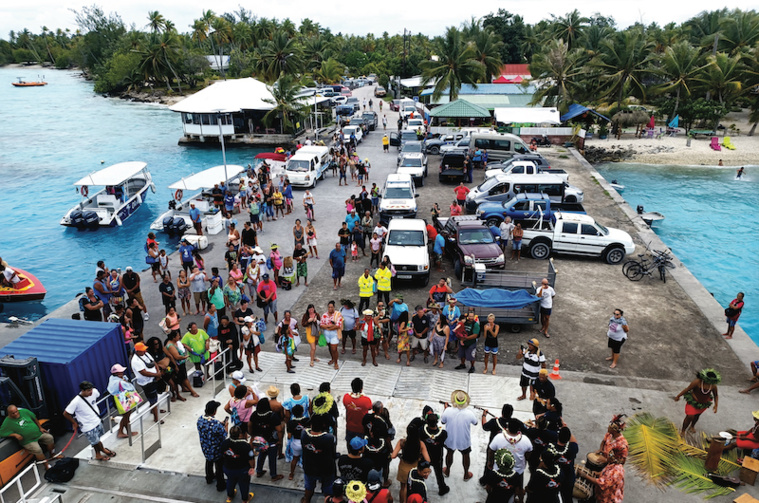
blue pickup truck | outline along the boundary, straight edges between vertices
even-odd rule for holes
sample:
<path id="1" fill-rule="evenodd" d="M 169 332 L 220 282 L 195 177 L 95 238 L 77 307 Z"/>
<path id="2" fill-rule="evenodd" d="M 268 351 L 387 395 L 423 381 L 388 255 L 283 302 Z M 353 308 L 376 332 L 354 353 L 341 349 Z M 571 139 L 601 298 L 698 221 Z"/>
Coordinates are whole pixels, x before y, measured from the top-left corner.
<path id="1" fill-rule="evenodd" d="M 521 193 L 507 202 L 487 202 L 479 205 L 476 212 L 478 218 L 486 221 L 489 225 L 498 226 L 508 215 L 513 221 L 536 220 L 541 219 L 541 213 L 544 220 L 555 220 L 554 212 L 559 211 L 566 213 L 586 214 L 585 209 L 581 203 L 566 203 L 552 202 L 549 196 L 544 194 Z"/>

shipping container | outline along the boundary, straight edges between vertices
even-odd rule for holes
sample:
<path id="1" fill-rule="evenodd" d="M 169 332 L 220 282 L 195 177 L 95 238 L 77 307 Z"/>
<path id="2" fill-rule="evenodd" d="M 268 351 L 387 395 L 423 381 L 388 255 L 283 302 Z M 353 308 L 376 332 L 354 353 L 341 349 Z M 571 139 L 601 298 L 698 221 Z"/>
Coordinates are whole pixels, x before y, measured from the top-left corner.
<path id="1" fill-rule="evenodd" d="M 80 392 L 79 383 L 86 380 L 93 383 L 103 396 L 106 392 L 111 366 L 117 362 L 129 368 L 126 349 L 120 324 L 64 319 L 48 319 L 6 346 L 0 349 L 0 356 L 7 355 L 19 359 L 34 357 L 38 360 L 48 411 L 52 417 L 60 416 L 68 403 Z"/>

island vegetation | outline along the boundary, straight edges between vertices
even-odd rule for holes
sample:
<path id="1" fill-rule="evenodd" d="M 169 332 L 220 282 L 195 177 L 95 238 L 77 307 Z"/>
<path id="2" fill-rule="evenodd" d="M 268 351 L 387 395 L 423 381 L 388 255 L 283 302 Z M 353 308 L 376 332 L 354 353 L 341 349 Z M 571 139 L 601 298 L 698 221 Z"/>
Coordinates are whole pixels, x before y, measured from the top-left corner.
<path id="1" fill-rule="evenodd" d="M 678 115 L 686 126 L 697 120 L 717 121 L 735 108 L 749 108 L 752 135 L 759 119 L 759 15 L 754 11 L 724 9 L 701 12 L 682 24 L 617 26 L 613 18 L 596 14 L 586 17 L 576 10 L 563 15 L 553 15 L 531 26 L 518 15 L 502 10 L 447 28 L 443 36 L 431 37 L 421 34 L 342 34 L 305 18 L 298 26 L 293 21 L 263 18 L 246 9 L 218 14 L 208 9 L 187 28 L 178 27 L 158 11 L 147 13 L 144 26 L 126 26 L 118 14 L 105 12 L 95 5 L 76 11 L 77 31 L 42 28 L 38 34 L 26 28 L 11 32 L 7 40 L 0 40 L 0 64 L 46 64 L 62 69 L 76 67 L 94 81 L 96 92 L 112 95 L 157 90 L 170 94 L 191 92 L 218 78 L 254 77 L 268 83 L 295 88 L 338 82 L 345 76 L 376 74 L 380 84 L 387 85 L 390 76 L 422 75 L 427 82 L 436 82 L 434 95 L 448 94 L 454 100 L 462 84 L 486 83 L 500 74 L 503 63 L 528 63 L 536 87 L 535 102 L 565 110 L 573 102 L 605 108 L 611 115 L 635 102 L 649 104 L 663 118 Z M 221 73 L 211 70 L 208 55 L 229 55 L 229 67 Z M 292 96 L 291 90 L 281 89 L 280 96 Z"/>

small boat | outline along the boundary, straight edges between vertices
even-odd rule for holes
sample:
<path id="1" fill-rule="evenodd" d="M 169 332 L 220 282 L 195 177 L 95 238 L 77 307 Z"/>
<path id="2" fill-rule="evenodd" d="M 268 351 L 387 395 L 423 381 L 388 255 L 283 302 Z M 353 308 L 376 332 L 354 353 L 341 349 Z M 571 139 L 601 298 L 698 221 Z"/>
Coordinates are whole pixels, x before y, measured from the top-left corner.
<path id="1" fill-rule="evenodd" d="M 12 82 L 11 84 L 15 87 L 35 87 L 46 86 L 48 83 L 43 80 L 39 81 L 25 81 L 20 77 L 18 77 L 18 82 Z"/>
<path id="2" fill-rule="evenodd" d="M 625 186 L 621 184 L 615 179 L 611 180 L 610 184 L 613 189 L 619 193 L 623 192 L 625 188 Z"/>
<path id="3" fill-rule="evenodd" d="M 132 161 L 115 164 L 86 176 L 74 183 L 82 197 L 82 201 L 69 210 L 59 224 L 80 229 L 95 229 L 99 227 L 110 227 L 119 226 L 140 207 L 147 197 L 148 188 L 155 193 L 155 187 L 145 162 Z M 92 185 L 105 187 L 91 195 L 89 190 Z"/>
<path id="4" fill-rule="evenodd" d="M 260 153 L 255 156 L 252 167 L 258 170 L 261 165 L 265 163 L 270 167 L 270 175 L 274 180 L 277 176 L 284 175 L 287 159 L 286 154 L 277 152 L 272 153 L 268 152 L 266 153 Z"/>
<path id="5" fill-rule="evenodd" d="M 654 224 L 664 220 L 665 216 L 659 212 L 645 212 L 643 205 L 637 205 L 637 213 L 645 223 L 649 226 L 653 226 Z"/>
<path id="6" fill-rule="evenodd" d="M 35 301 L 44 299 L 47 292 L 40 280 L 33 275 L 19 268 L 7 268 L 14 271 L 20 281 L 16 283 L 12 286 L 0 285 L 0 302 L 12 302 Z"/>
<path id="7" fill-rule="evenodd" d="M 189 217 L 190 203 L 194 203 L 197 209 L 203 213 L 212 213 L 213 207 L 213 199 L 210 191 L 217 184 L 223 182 L 235 192 L 239 176 L 245 172 L 245 167 L 237 165 L 220 165 L 205 170 L 182 179 L 170 185 L 169 189 L 173 192 L 173 197 L 168 204 L 168 210 L 158 217 L 150 226 L 151 230 L 158 231 L 163 231 L 171 235 L 181 235 L 193 226 Z M 185 192 L 192 194 L 185 198 Z"/>

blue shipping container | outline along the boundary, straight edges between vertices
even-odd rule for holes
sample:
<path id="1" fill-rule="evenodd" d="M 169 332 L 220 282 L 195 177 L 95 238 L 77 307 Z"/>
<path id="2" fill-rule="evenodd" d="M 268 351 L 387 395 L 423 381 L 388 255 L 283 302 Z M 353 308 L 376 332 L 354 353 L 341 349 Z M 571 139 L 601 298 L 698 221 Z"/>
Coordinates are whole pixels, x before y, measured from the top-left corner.
<path id="1" fill-rule="evenodd" d="M 120 324 L 66 319 L 48 319 L 11 343 L 0 349 L 0 355 L 11 355 L 17 359 L 36 357 L 40 365 L 42 381 L 45 392 L 48 409 L 51 415 L 60 414 L 79 391 L 79 383 L 86 380 L 93 383 L 103 396 L 106 392 L 111 366 L 116 362 L 128 367 L 127 355 Z"/>

